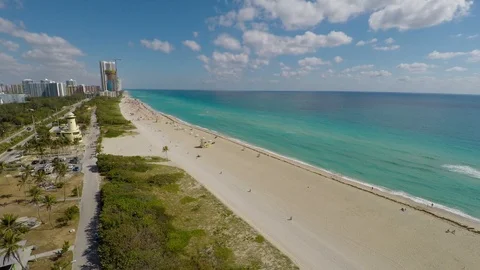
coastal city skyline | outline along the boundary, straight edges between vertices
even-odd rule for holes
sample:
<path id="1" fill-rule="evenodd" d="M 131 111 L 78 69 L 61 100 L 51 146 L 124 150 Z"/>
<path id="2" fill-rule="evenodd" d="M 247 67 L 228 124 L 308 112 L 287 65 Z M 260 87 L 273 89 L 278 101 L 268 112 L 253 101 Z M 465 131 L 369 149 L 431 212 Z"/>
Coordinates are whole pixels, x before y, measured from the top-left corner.
<path id="1" fill-rule="evenodd" d="M 336 6 L 334 1 L 279 0 L 209 1 L 199 3 L 191 1 L 177 1 L 164 8 L 162 3 L 145 3 L 135 7 L 133 15 L 129 1 L 104 1 L 95 9 L 80 3 L 18 1 L 0 0 L 0 81 L 6 84 L 15 83 L 25 78 L 51 78 L 57 82 L 62 78 L 73 78 L 91 85 L 101 85 L 98 73 L 98 60 L 121 58 L 123 87 L 127 89 L 196 89 L 229 90 L 298 90 L 465 93 L 479 94 L 480 72 L 480 33 L 475 26 L 480 24 L 477 5 L 470 0 L 448 1 L 433 0 L 422 2 L 411 1 L 353 2 L 349 5 L 340 0 Z M 70 10 L 83 15 L 59 21 L 53 15 L 56 9 Z M 111 20 L 101 12 L 107 9 L 123 20 Z M 95 24 L 82 18 L 96 17 Z"/>
<path id="2" fill-rule="evenodd" d="M 73 79 L 66 80 L 65 83 L 47 79 L 47 78 L 36 81 L 29 79 L 23 79 L 21 83 L 17 84 L 4 84 L 0 81 L 0 104 L 16 102 L 24 102 L 26 97 L 61 97 L 70 96 L 76 94 L 97 94 L 111 96 L 116 96 L 117 92 L 122 90 L 122 83 L 121 79 L 118 75 L 118 69 L 116 61 L 122 59 L 116 59 L 113 61 L 99 61 L 100 67 L 99 74 L 100 86 L 94 85 L 77 84 L 77 81 Z"/>

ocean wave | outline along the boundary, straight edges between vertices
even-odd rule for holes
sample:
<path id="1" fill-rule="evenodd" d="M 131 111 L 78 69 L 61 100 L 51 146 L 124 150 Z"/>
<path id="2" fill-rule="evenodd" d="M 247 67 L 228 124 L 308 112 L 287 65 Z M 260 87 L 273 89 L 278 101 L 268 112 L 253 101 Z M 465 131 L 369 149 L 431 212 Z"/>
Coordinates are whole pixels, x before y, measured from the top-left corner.
<path id="1" fill-rule="evenodd" d="M 463 165 L 456 165 L 444 164 L 446 165 L 442 165 L 442 167 L 452 172 L 454 172 L 462 174 L 475 178 L 480 179 L 480 170 L 478 170 L 469 166 Z"/>
<path id="2" fill-rule="evenodd" d="M 175 116 L 167 114 L 158 110 L 152 108 L 144 102 L 145 105 L 149 108 L 171 118 L 180 123 L 216 135 L 221 136 L 229 140 L 250 148 L 288 161 L 294 163 L 301 164 L 307 168 L 322 171 L 330 175 L 335 176 L 347 181 L 352 182 L 369 189 L 373 188 L 382 192 L 401 197 L 420 204 L 431 207 L 432 203 L 434 208 L 443 209 L 441 210 L 445 211 L 480 223 L 480 219 L 469 215 L 460 210 L 442 205 L 420 197 L 415 196 L 403 191 L 391 190 L 385 187 L 368 183 L 337 173 L 337 172 L 328 170 L 308 163 L 285 155 L 280 154 L 270 150 L 251 144 L 239 139 L 225 135 L 220 132 L 193 124 L 183 120 Z M 476 177 L 480 179 L 480 172 L 468 166 L 454 165 L 448 165 L 444 165 L 445 168 L 456 167 L 465 167 L 471 169 L 476 173 Z"/>

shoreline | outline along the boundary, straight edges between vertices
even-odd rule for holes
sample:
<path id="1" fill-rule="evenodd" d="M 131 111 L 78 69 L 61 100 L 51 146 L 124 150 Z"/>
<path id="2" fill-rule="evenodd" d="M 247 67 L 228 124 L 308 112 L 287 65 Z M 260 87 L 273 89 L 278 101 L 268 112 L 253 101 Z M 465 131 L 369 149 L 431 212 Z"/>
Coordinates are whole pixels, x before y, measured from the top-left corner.
<path id="1" fill-rule="evenodd" d="M 332 172 L 326 169 L 312 165 L 294 158 L 288 157 L 258 146 L 253 145 L 236 138 L 225 135 L 216 131 L 205 128 L 185 121 L 177 117 L 154 109 L 149 105 L 139 99 L 133 97 L 126 91 L 125 96 L 134 100 L 138 100 L 151 114 L 158 114 L 166 118 L 175 123 L 181 124 L 191 128 L 200 130 L 213 136 L 217 136 L 223 139 L 264 155 L 270 157 L 315 174 L 322 176 L 326 178 L 374 195 L 428 214 L 437 218 L 451 223 L 464 228 L 469 231 L 480 235 L 480 219 L 469 215 L 460 210 L 436 203 L 430 201 L 426 199 L 412 195 L 400 190 L 391 190 L 385 187 L 371 184 L 354 179 L 347 176 Z M 424 203 L 418 202 L 415 200 L 424 201 Z M 435 205 L 432 208 L 431 204 Z"/>
<path id="2" fill-rule="evenodd" d="M 424 212 L 420 204 L 415 208 L 405 205 L 415 205 L 411 201 L 401 197 L 391 200 L 387 194 L 352 182 L 336 180 L 334 175 L 247 144 L 212 131 L 199 128 L 173 116 L 158 112 L 139 100 L 124 97 L 119 104 L 123 116 L 136 127 L 129 135 L 103 140 L 103 153 L 127 156 L 166 156 L 163 147 L 168 146 L 169 164 L 184 170 L 196 180 L 198 186 L 203 186 L 236 215 L 240 217 L 298 265 L 302 269 L 406 269 L 470 269 L 480 263 L 480 236 L 469 229 L 474 223 L 470 220 L 433 208 L 429 208 L 435 215 Z M 198 148 L 200 138 L 216 141 L 210 148 Z"/>

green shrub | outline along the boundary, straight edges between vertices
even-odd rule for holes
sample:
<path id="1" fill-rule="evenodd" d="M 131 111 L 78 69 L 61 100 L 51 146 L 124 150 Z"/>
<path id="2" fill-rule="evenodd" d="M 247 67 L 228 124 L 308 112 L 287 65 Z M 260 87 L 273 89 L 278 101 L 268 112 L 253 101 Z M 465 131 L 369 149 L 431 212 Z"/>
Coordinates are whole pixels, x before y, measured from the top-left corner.
<path id="1" fill-rule="evenodd" d="M 192 202 L 197 201 L 197 199 L 189 196 L 187 196 L 183 197 L 181 200 L 180 198 L 180 203 L 182 204 L 186 204 Z"/>
<path id="2" fill-rule="evenodd" d="M 262 243 L 265 242 L 265 238 L 263 236 L 259 235 L 257 235 L 254 239 L 254 241 L 258 243 Z"/>
<path id="3" fill-rule="evenodd" d="M 69 221 L 74 220 L 79 214 L 79 208 L 76 206 L 72 206 L 68 208 L 64 211 L 65 218 Z"/>
<path id="4" fill-rule="evenodd" d="M 183 177 L 184 177 L 184 174 L 182 173 L 173 173 L 169 174 L 157 174 L 148 178 L 147 181 L 148 183 L 152 185 L 163 186 L 175 183 Z"/>
<path id="5" fill-rule="evenodd" d="M 172 184 L 170 184 L 162 186 L 162 189 L 168 192 L 174 193 L 178 193 L 180 189 L 180 186 L 178 184 L 174 183 Z"/>

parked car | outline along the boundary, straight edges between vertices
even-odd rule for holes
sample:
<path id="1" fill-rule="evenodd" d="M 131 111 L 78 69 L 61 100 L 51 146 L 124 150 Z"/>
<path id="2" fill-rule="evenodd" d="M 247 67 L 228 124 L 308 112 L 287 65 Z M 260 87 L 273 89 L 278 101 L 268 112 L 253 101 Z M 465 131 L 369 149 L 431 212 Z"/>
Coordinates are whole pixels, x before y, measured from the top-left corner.
<path id="1" fill-rule="evenodd" d="M 72 171 L 77 172 L 81 169 L 79 167 L 75 167 Z"/>
<path id="2" fill-rule="evenodd" d="M 39 163 L 39 160 L 33 160 L 31 163 L 31 165 L 35 165 Z"/>

